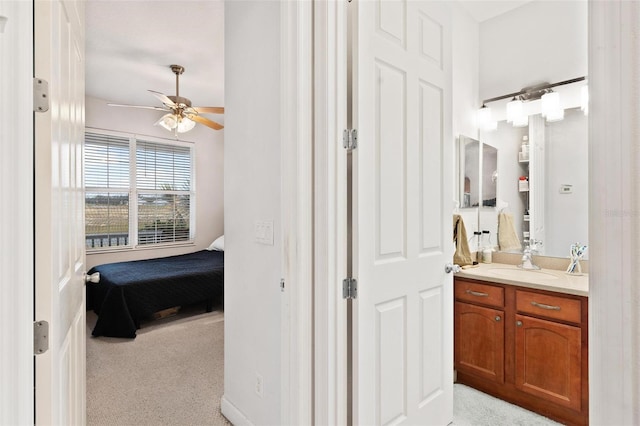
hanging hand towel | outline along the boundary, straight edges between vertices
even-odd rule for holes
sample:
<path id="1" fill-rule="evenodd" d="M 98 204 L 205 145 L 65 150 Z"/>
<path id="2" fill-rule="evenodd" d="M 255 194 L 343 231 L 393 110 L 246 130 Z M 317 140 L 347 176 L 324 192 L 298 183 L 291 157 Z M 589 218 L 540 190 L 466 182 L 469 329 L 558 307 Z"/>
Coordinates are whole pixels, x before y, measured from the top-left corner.
<path id="1" fill-rule="evenodd" d="M 498 216 L 498 240 L 500 251 L 517 250 L 521 250 L 522 247 L 519 239 L 516 233 L 512 215 L 508 213 L 500 213 Z"/>
<path id="2" fill-rule="evenodd" d="M 473 263 L 469 249 L 465 226 L 461 215 L 455 214 L 453 217 L 453 240 L 456 246 L 456 248 L 453 259 L 454 263 L 461 266 L 470 265 Z"/>

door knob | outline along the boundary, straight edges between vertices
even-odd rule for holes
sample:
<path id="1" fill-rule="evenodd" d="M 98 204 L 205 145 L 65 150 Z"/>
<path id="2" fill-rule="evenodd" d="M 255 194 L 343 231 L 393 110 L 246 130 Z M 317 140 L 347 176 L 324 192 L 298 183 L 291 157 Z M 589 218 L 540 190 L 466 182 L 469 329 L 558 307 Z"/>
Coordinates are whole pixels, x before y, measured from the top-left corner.
<path id="1" fill-rule="evenodd" d="M 88 282 L 95 283 L 99 283 L 100 281 L 100 274 L 99 272 L 95 272 L 95 273 L 89 275 L 85 272 L 84 271 L 83 275 L 85 283 L 90 283 Z"/>
<path id="2" fill-rule="evenodd" d="M 448 273 L 452 273 L 450 272 L 456 273 L 461 271 L 462 269 L 459 265 L 455 264 L 447 263 L 445 266 L 445 272 Z"/>

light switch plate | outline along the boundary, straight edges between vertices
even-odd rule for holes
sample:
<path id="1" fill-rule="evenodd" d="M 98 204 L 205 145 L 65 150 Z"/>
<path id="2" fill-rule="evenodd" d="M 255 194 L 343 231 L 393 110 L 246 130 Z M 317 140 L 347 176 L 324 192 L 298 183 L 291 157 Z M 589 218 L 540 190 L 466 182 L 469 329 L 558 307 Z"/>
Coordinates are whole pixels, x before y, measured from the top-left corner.
<path id="1" fill-rule="evenodd" d="M 254 226 L 255 238 L 255 242 L 261 244 L 270 245 L 274 245 L 273 221 L 255 221 Z"/>
<path id="2" fill-rule="evenodd" d="M 571 194 L 572 192 L 572 185 L 568 184 L 561 184 L 559 193 L 560 192 L 562 194 Z"/>

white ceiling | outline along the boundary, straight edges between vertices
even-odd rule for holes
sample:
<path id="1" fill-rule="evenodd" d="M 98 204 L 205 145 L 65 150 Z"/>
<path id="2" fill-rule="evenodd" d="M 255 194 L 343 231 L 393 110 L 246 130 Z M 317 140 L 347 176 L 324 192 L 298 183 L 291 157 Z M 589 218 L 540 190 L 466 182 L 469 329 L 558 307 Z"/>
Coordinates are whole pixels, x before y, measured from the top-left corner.
<path id="1" fill-rule="evenodd" d="M 459 0 L 459 2 L 471 15 L 478 23 L 490 19 L 514 9 L 534 0 L 496 0 L 492 1 L 478 0 Z"/>
<path id="2" fill-rule="evenodd" d="M 160 102 L 146 90 L 151 89 L 170 95 L 175 95 L 175 76 L 169 67 L 172 63 L 185 66 L 185 72 L 180 77 L 180 95 L 191 99 L 194 106 L 224 106 L 224 2 L 220 0 L 187 1 L 147 0 L 140 1 L 122 0 L 88 0 L 86 7 L 86 94 L 116 103 L 160 106 Z"/>
<path id="3" fill-rule="evenodd" d="M 180 78 L 180 94 L 191 99 L 194 106 L 224 106 L 224 0 L 189 1 L 185 0 L 88 0 L 86 4 L 86 91 L 87 95 L 118 103 L 145 105 L 159 105 L 159 101 L 147 92 L 148 88 L 170 95 L 175 95 L 175 77 L 168 65 L 177 64 L 185 66 L 185 72 Z M 471 0 L 459 0 L 461 4 L 479 23 L 518 7 L 533 0 L 505 0 L 499 1 Z"/>

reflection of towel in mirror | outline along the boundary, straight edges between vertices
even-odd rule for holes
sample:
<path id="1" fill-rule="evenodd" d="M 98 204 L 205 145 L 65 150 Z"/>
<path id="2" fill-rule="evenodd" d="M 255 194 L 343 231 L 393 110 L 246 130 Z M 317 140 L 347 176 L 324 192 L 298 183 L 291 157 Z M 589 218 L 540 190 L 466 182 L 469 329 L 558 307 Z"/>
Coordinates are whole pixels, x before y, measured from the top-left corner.
<path id="1" fill-rule="evenodd" d="M 512 215 L 508 213 L 500 213 L 498 216 L 498 240 L 500 251 L 519 250 L 522 248 L 518 237 L 516 233 Z"/>
<path id="2" fill-rule="evenodd" d="M 453 259 L 454 263 L 461 266 L 470 265 L 473 263 L 469 249 L 465 226 L 462 217 L 458 214 L 453 214 L 453 240 L 456 246 L 456 248 Z"/>

